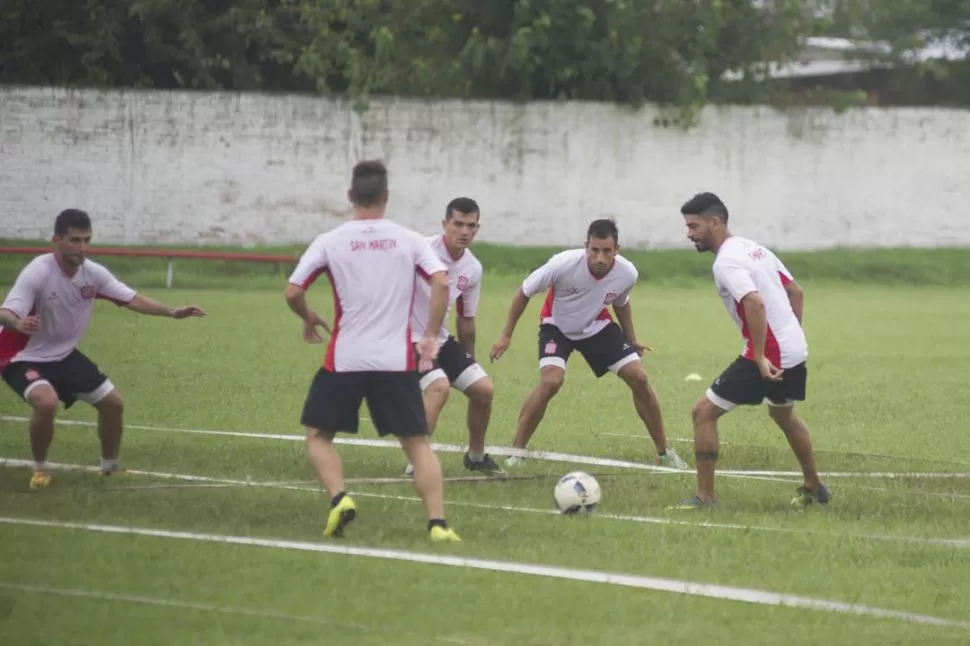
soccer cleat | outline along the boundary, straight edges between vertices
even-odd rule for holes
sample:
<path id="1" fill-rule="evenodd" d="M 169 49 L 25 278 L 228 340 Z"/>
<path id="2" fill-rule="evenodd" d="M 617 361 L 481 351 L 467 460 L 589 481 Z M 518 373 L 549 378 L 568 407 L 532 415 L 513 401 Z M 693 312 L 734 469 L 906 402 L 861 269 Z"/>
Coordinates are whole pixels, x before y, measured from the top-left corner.
<path id="1" fill-rule="evenodd" d="M 524 466 L 526 458 L 517 456 L 512 456 L 506 458 L 504 462 L 506 468 L 516 468 Z"/>
<path id="2" fill-rule="evenodd" d="M 466 451 L 463 461 L 464 467 L 469 470 L 495 476 L 503 476 L 507 473 L 486 453 L 480 461 L 476 461 L 472 460 Z"/>
<path id="3" fill-rule="evenodd" d="M 817 503 L 824 506 L 829 502 L 830 494 L 826 486 L 821 484 L 817 491 L 813 491 L 803 486 L 798 488 L 795 496 L 791 502 L 791 506 L 805 508 Z"/>
<path id="4" fill-rule="evenodd" d="M 327 523 L 323 533 L 324 537 L 341 537 L 346 526 L 356 518 L 356 506 L 354 502 L 348 495 L 344 495 L 340 502 L 330 510 Z"/>
<path id="5" fill-rule="evenodd" d="M 414 464 L 408 463 L 403 473 L 403 477 L 413 478 L 415 473 Z"/>
<path id="6" fill-rule="evenodd" d="M 429 532 L 429 538 L 433 543 L 456 542 L 461 542 L 460 538 L 454 530 L 449 527 L 443 527 L 436 525 L 431 528 Z"/>
<path id="7" fill-rule="evenodd" d="M 106 478 L 114 476 L 126 476 L 130 474 L 128 470 L 118 466 L 112 468 L 108 469 L 101 469 L 99 472 L 99 476 L 102 478 Z"/>
<path id="8" fill-rule="evenodd" d="M 683 500 L 677 504 L 666 508 L 669 510 L 691 511 L 705 509 L 714 509 L 717 505 L 717 501 L 705 502 L 695 495 L 694 497 Z"/>
<path id="9" fill-rule="evenodd" d="M 34 489 L 48 487 L 52 482 L 52 476 L 50 473 L 42 471 L 33 471 L 29 484 L 29 488 Z"/>
<path id="10" fill-rule="evenodd" d="M 689 466 L 672 447 L 669 447 L 664 454 L 657 457 L 656 462 L 657 465 L 680 470 L 690 470 Z"/>

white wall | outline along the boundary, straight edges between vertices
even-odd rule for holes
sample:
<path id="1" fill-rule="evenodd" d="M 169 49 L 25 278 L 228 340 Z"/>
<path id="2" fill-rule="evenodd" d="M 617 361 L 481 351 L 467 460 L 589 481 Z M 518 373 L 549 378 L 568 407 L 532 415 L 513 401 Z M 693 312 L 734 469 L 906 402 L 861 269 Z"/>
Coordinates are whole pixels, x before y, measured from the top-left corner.
<path id="1" fill-rule="evenodd" d="M 619 220 L 622 244 L 641 247 L 686 247 L 679 206 L 697 190 L 717 191 L 731 208 L 733 230 L 783 250 L 839 246 L 970 245 L 970 112 L 926 109 L 858 110 L 841 116 L 824 109 L 779 113 L 770 108 L 708 108 L 699 127 L 687 133 L 653 126 L 654 109 L 634 110 L 602 104 L 378 101 L 360 118 L 345 103 L 308 97 L 141 91 L 93 91 L 0 87 L 0 237 L 46 238 L 56 213 L 71 206 L 86 209 L 94 216 L 98 241 L 136 243 L 303 243 L 346 218 L 346 191 L 351 165 L 364 158 L 384 158 L 393 174 L 390 216 L 425 233 L 435 232 L 448 199 L 462 194 L 476 198 L 484 208 L 480 240 L 505 243 L 567 245 L 581 243 L 589 220 L 611 214 Z"/>

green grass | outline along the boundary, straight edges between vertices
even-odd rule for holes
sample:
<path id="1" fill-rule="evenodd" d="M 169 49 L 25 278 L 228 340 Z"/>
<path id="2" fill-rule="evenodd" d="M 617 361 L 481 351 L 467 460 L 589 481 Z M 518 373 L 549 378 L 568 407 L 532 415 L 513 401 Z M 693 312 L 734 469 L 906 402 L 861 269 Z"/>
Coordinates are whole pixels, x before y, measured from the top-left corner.
<path id="1" fill-rule="evenodd" d="M 167 599 L 314 618 L 327 624 L 0 589 L 0 641 L 22 644 L 316 644 L 325 641 L 360 644 L 428 644 L 448 635 L 472 644 L 690 644 L 713 637 L 744 644 L 966 644 L 969 631 L 811 611 L 768 607 L 612 586 L 364 558 L 0 524 L 0 582 Z M 801 513 L 788 508 L 794 483 L 720 477 L 721 510 L 695 518 L 666 511 L 666 506 L 693 492 L 693 475 L 662 475 L 531 460 L 524 472 L 535 479 L 447 485 L 448 517 L 465 541 L 458 546 L 430 546 L 424 538 L 422 511 L 409 484 L 353 485 L 361 515 L 344 544 L 405 549 L 742 586 L 970 621 L 969 548 L 865 538 L 874 534 L 902 537 L 970 538 L 970 480 L 831 478 L 834 500 L 828 509 Z M 966 287 L 839 284 L 823 273 L 804 280 L 810 353 L 809 400 L 802 407 L 824 471 L 968 471 L 970 456 L 963 416 L 970 407 L 966 378 L 970 358 L 964 322 L 970 315 Z M 101 303 L 82 347 L 110 375 L 127 401 L 127 424 L 299 434 L 299 408 L 324 348 L 301 343 L 298 323 L 281 302 L 282 278 L 267 276 L 231 291 L 211 287 L 226 276 L 212 271 L 192 289 L 148 291 L 172 304 L 195 303 L 208 309 L 209 318 L 179 322 L 143 317 Z M 318 542 L 328 501 L 323 493 L 257 487 L 134 489 L 162 482 L 142 475 L 104 483 L 88 473 L 60 473 L 49 491 L 29 491 L 26 469 L 0 468 L 0 515 Z M 654 347 L 646 366 L 662 398 L 670 438 L 689 438 L 691 404 L 740 348 L 738 337 L 706 277 L 688 286 L 640 284 L 634 298 L 640 336 Z M 196 435 L 128 428 L 123 456 L 130 468 L 214 477 L 313 483 L 300 442 Z M 651 460 L 654 453 L 623 386 L 612 376 L 594 380 L 579 357 L 572 358 L 564 391 L 553 403 L 532 448 L 637 461 Z M 489 445 L 509 446 L 520 401 L 536 378 L 534 325 L 538 305 L 532 304 L 505 359 L 487 367 L 497 388 Z M 790 470 L 797 466 L 763 409 L 743 409 L 723 419 L 721 468 Z M 582 520 L 523 510 L 550 509 L 554 479 L 575 467 L 596 472 L 605 490 L 600 513 Z M 488 275 L 479 323 L 479 353 L 484 356 L 502 324 L 517 278 Z M 341 446 L 347 477 L 398 476 L 405 462 L 397 450 Z M 98 458 L 95 432 L 89 427 L 61 425 L 50 459 L 94 466 Z M 434 438 L 439 442 L 463 443 L 465 404 L 454 392 Z M 0 457 L 28 459 L 25 423 L 0 421 Z M 637 523 L 611 514 L 749 525 L 749 530 Z M 0 390 L 0 413 L 26 416 L 23 402 Z M 440 454 L 447 477 L 465 475 L 459 453 Z M 324 281 L 310 293 L 312 304 L 329 313 L 331 297 Z M 91 422 L 94 411 L 80 404 L 60 418 Z M 140 288 L 147 273 L 118 274 Z M 684 258 L 709 271 L 710 256 Z M 682 455 L 691 456 L 689 441 L 677 441 Z M 683 381 L 692 371 L 703 375 L 703 382 Z M 361 437 L 375 437 L 365 421 Z"/>

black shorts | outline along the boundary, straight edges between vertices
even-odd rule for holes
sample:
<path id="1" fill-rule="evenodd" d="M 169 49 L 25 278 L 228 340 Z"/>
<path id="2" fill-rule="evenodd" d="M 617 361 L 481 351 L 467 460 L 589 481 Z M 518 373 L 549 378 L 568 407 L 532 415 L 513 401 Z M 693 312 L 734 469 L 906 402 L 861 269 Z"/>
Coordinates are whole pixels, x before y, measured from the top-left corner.
<path id="1" fill-rule="evenodd" d="M 95 405 L 115 388 L 98 366 L 76 348 L 62 360 L 50 362 L 18 361 L 8 365 L 2 373 L 3 380 L 20 396 L 26 400 L 28 393 L 35 387 L 45 383 L 52 386 L 67 409 L 79 400 Z"/>
<path id="2" fill-rule="evenodd" d="M 487 376 L 484 370 L 471 354 L 467 352 L 453 336 L 449 336 L 447 340 L 440 346 L 438 354 L 431 370 L 420 373 L 420 385 L 422 390 L 435 381 L 444 377 L 448 379 L 450 385 L 463 392 L 474 383 Z"/>
<path id="3" fill-rule="evenodd" d="M 302 425 L 331 433 L 341 432 L 358 433 L 359 413 L 362 400 L 366 400 L 371 418 L 380 436 L 391 435 L 402 437 L 427 435 L 428 431 L 418 373 L 413 371 L 407 372 L 385 372 L 375 371 L 353 372 L 332 372 L 321 368 L 315 375 L 308 392 L 301 418 Z"/>
<path id="4" fill-rule="evenodd" d="M 791 406 L 797 401 L 804 401 L 806 397 L 807 377 L 807 370 L 805 362 L 783 370 L 782 381 L 776 382 L 764 379 L 754 361 L 739 356 L 711 385 L 707 393 L 708 398 L 722 409 L 729 410 L 741 405 L 759 405 L 766 402 L 769 406 Z"/>
<path id="5" fill-rule="evenodd" d="M 620 326 L 611 321 L 607 326 L 594 335 L 585 339 L 573 341 L 567 338 L 558 327 L 552 324 L 541 324 L 538 335 L 540 368 L 550 365 L 558 366 L 564 369 L 569 357 L 574 349 L 581 353 L 596 377 L 601 377 L 611 370 L 616 371 L 622 366 L 639 358 L 637 351 L 628 341 Z"/>

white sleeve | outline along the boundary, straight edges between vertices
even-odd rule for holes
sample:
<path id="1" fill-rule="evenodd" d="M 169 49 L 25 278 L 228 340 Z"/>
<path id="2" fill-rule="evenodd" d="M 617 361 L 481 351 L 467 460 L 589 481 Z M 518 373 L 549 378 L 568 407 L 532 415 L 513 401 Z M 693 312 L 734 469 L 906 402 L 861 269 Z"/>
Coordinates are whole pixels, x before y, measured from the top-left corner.
<path id="1" fill-rule="evenodd" d="M 483 273 L 480 267 L 470 282 L 468 287 L 463 293 L 459 295 L 457 305 L 457 313 L 459 317 L 472 318 L 476 316 L 477 311 L 480 298 L 483 275 Z"/>
<path id="2" fill-rule="evenodd" d="M 326 246 L 327 240 L 324 234 L 317 237 L 303 253 L 296 267 L 290 276 L 288 282 L 300 286 L 305 290 L 309 288 L 317 278 L 328 266 L 328 259 Z"/>
<path id="3" fill-rule="evenodd" d="M 524 295 L 529 298 L 538 293 L 545 291 L 555 283 L 558 277 L 561 263 L 560 257 L 557 253 L 543 265 L 531 273 L 522 283 L 521 288 Z"/>
<path id="4" fill-rule="evenodd" d="M 41 293 L 42 277 L 35 263 L 31 263 L 22 269 L 0 308 L 12 312 L 20 318 L 28 317 L 34 308 L 36 300 Z"/>
<path id="5" fill-rule="evenodd" d="M 621 292 L 613 302 L 613 306 L 625 307 L 629 304 L 632 291 L 636 284 L 639 278 L 638 270 L 631 263 L 630 267 L 631 277 L 631 282 L 629 286 Z"/>
<path id="6" fill-rule="evenodd" d="M 795 281 L 793 274 L 788 269 L 780 259 L 772 254 L 779 276 L 783 286 L 786 287 L 790 284 Z"/>
<path id="7" fill-rule="evenodd" d="M 734 259 L 727 258 L 715 263 L 714 271 L 715 279 L 719 285 L 727 289 L 735 301 L 740 303 L 744 296 L 752 292 L 756 292 L 757 288 L 753 280 L 750 270 L 739 261 Z"/>
<path id="8" fill-rule="evenodd" d="M 435 273 L 442 272 L 447 272 L 447 268 L 437 255 L 427 240 L 423 237 L 415 233 L 413 236 L 414 240 L 414 262 L 417 273 L 426 278 Z"/>
<path id="9" fill-rule="evenodd" d="M 96 268 L 95 272 L 97 280 L 97 298 L 111 301 L 120 306 L 126 305 L 134 299 L 137 293 L 136 291 L 115 277 L 112 272 L 102 265 L 92 265 Z"/>

